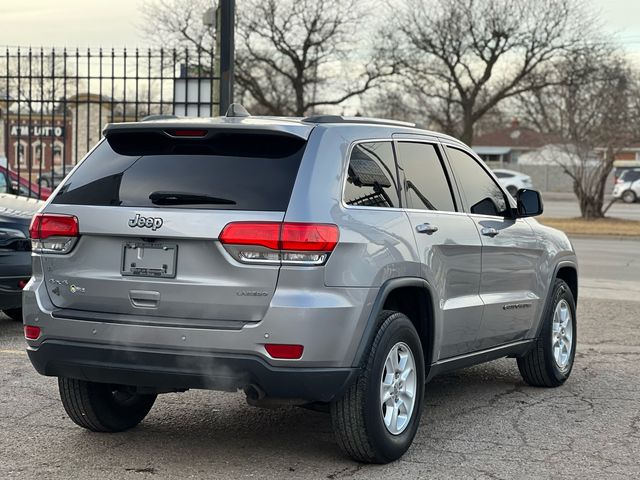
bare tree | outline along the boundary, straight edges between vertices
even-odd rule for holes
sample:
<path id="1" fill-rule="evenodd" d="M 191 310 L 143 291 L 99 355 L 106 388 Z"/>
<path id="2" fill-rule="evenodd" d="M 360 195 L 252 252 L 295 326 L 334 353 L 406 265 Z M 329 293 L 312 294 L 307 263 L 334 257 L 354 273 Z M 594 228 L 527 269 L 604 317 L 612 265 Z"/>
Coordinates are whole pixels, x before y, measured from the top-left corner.
<path id="1" fill-rule="evenodd" d="M 640 138 L 640 90 L 638 86 L 638 73 L 633 71 L 626 61 L 606 46 L 595 46 L 576 53 L 556 68 L 555 74 L 565 79 L 563 84 L 550 86 L 522 94 L 518 101 L 527 119 L 541 131 L 549 132 L 564 140 L 557 146 L 560 158 L 550 159 L 562 167 L 563 171 L 573 179 L 573 189 L 578 199 L 582 217 L 590 219 L 603 217 L 606 212 L 604 205 L 604 195 L 608 178 L 617 152 Z"/>
<path id="2" fill-rule="evenodd" d="M 355 0 L 243 0 L 238 2 L 236 44 L 236 94 L 257 113 L 276 115 L 306 115 L 328 106 L 336 106 L 367 91 L 384 78 L 394 73 L 394 66 L 386 62 L 371 40 L 379 36 L 372 28 L 362 3 Z M 212 3 L 204 0 L 149 0 L 143 6 L 145 36 L 152 42 L 173 47 L 193 47 L 205 57 L 211 57 L 214 46 L 213 31 L 202 25 L 202 14 Z"/>
<path id="3" fill-rule="evenodd" d="M 65 58 L 63 52 L 52 50 L 46 52 L 42 49 L 17 49 L 0 58 L 0 71 L 5 72 L 7 78 L 6 85 L 3 85 L 0 95 L 5 108 L 10 111 L 20 111 L 27 114 L 50 115 L 60 108 L 60 100 L 63 96 L 64 92 L 71 89 L 73 77 L 76 71 L 76 65 Z"/>
<path id="4" fill-rule="evenodd" d="M 420 108 L 408 92 L 394 84 L 385 84 L 385 88 L 377 88 L 363 96 L 362 105 L 362 109 L 359 113 L 365 116 L 390 119 L 394 120 L 419 122 L 423 121 Z"/>
<path id="5" fill-rule="evenodd" d="M 142 20 L 140 26 L 144 36 L 152 45 L 176 49 L 178 55 L 182 55 L 185 49 L 201 53 L 201 63 L 208 65 L 213 58 L 215 46 L 215 29 L 203 23 L 203 14 L 215 4 L 212 0 L 145 0 L 140 9 Z M 184 60 L 183 55 L 179 60 Z"/>
<path id="6" fill-rule="evenodd" d="M 395 52 L 401 61 L 403 75 L 408 85 L 429 100 L 430 108 L 425 113 L 438 127 L 471 145 L 476 123 L 504 100 L 555 82 L 556 78 L 548 74 L 548 67 L 581 42 L 587 32 L 586 22 L 577 0 L 547 0 L 540 2 L 527 0 L 409 0 L 391 27 L 397 32 Z"/>
<path id="7" fill-rule="evenodd" d="M 302 115 L 313 112 L 322 107 L 340 104 L 367 91 L 382 78 L 387 77 L 394 72 L 393 66 L 386 63 L 382 57 L 376 54 L 370 40 L 376 37 L 376 31 L 372 28 L 373 18 L 364 14 L 363 3 L 356 0 L 245 0 L 246 15 L 240 19 L 238 31 L 239 43 L 236 77 L 239 84 L 264 113 Z"/>

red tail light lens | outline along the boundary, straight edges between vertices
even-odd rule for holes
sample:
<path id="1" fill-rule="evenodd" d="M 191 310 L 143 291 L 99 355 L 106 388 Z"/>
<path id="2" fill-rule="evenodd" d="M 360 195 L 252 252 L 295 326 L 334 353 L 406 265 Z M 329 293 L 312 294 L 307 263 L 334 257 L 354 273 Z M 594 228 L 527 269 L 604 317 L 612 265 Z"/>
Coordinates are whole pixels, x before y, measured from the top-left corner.
<path id="1" fill-rule="evenodd" d="M 279 241 L 281 224 L 273 222 L 237 222 L 226 225 L 219 237 L 220 243 L 232 245 L 243 245 L 262 246 L 270 249 L 277 250 L 279 246 Z"/>
<path id="2" fill-rule="evenodd" d="M 279 359 L 300 359 L 302 356 L 304 348 L 302 345 L 276 344 L 265 344 L 265 348 L 267 352 L 272 358 Z"/>
<path id="3" fill-rule="evenodd" d="M 41 333 L 41 328 L 37 326 L 25 325 L 24 328 L 24 335 L 26 339 L 31 340 L 37 340 L 39 337 Z"/>
<path id="4" fill-rule="evenodd" d="M 33 218 L 30 227 L 30 239 L 43 240 L 53 236 L 73 237 L 77 237 L 79 233 L 78 220 L 76 216 L 57 214 L 36 214 Z"/>
<path id="5" fill-rule="evenodd" d="M 37 253 L 48 253 L 61 254 L 68 253 L 73 247 L 79 235 L 79 226 L 77 217 L 71 215 L 55 214 L 36 214 L 33 218 L 30 227 L 30 235 L 32 242 L 32 250 Z"/>
<path id="6" fill-rule="evenodd" d="M 281 242 L 281 249 L 295 251 L 317 251 L 328 252 L 333 251 L 338 241 L 339 235 L 338 227 L 334 225 L 324 224 L 290 223 L 284 223 L 282 227 Z"/>
<path id="7" fill-rule="evenodd" d="M 300 223 L 286 222 L 236 222 L 226 225 L 219 237 L 220 242 L 239 260 L 246 263 L 267 263 L 276 264 L 281 263 L 307 265 L 320 265 L 324 263 L 337 244 L 339 237 L 339 230 L 336 225 L 328 224 Z"/>

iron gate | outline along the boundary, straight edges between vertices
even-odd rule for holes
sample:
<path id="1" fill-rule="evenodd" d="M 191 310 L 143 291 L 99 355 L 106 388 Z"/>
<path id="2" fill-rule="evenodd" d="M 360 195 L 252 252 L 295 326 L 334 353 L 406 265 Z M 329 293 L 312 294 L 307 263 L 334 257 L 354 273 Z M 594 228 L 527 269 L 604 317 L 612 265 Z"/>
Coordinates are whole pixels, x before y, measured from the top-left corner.
<path id="1" fill-rule="evenodd" d="M 149 115 L 168 115 L 209 116 L 218 114 L 217 87 L 218 77 L 213 75 L 214 57 L 201 51 L 156 49 L 134 50 L 96 49 L 76 50 L 6 48 L 5 56 L 0 56 L 0 117 L 2 121 L 0 132 L 0 191 L 39 198 L 47 196 L 49 190 L 57 185 L 68 172 L 101 138 L 102 130 L 107 123 L 137 121 Z"/>

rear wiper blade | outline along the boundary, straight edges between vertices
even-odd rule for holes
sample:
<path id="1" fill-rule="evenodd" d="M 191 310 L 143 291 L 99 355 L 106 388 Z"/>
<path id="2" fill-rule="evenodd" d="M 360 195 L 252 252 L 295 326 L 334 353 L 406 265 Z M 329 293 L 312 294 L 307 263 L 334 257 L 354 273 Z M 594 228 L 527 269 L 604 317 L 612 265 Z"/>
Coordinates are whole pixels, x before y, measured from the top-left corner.
<path id="1" fill-rule="evenodd" d="M 158 191 L 150 193 L 149 198 L 154 205 L 185 205 L 208 204 L 231 205 L 236 205 L 235 201 L 228 199 L 216 197 L 208 195 L 178 192 L 166 191 Z"/>

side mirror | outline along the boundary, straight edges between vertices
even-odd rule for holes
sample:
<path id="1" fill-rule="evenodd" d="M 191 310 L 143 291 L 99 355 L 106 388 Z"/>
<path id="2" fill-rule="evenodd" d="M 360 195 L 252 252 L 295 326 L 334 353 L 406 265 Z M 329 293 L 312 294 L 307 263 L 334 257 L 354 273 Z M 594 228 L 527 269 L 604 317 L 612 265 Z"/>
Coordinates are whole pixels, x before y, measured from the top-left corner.
<path id="1" fill-rule="evenodd" d="M 543 212 L 543 204 L 541 196 L 539 192 L 535 190 L 525 189 L 519 189 L 516 195 L 517 205 L 517 216 L 521 218 L 524 217 L 529 217 L 541 215 Z"/>

